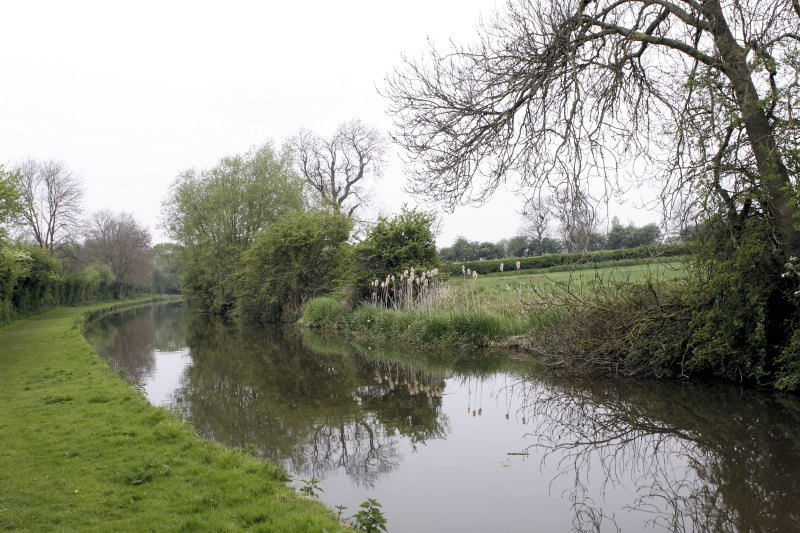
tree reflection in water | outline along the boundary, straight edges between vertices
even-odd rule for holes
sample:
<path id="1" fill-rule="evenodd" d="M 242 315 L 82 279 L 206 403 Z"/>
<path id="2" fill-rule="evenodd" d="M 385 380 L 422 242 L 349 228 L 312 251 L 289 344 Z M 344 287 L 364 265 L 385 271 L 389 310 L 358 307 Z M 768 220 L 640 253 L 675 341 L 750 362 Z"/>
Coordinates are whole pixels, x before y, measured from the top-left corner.
<path id="1" fill-rule="evenodd" d="M 800 532 L 800 506 L 796 497 L 800 494 L 800 411 L 796 397 L 715 386 L 669 384 L 597 383 L 543 383 L 539 380 L 527 386 L 535 389 L 534 400 L 522 408 L 528 418 L 535 420 L 532 450 L 544 452 L 543 461 L 556 460 L 559 475 L 570 480 L 568 492 L 574 514 L 573 527 L 579 531 L 597 531 L 616 526 L 616 517 L 603 510 L 603 497 L 619 485 L 636 486 L 637 498 L 625 510 L 649 513 L 649 525 L 670 531 L 705 531 L 724 532 L 751 531 Z"/>
<path id="2" fill-rule="evenodd" d="M 97 325 L 87 332 L 87 340 L 96 347 L 97 353 L 112 360 L 117 368 L 123 369 L 127 378 L 141 381 L 146 377 L 152 374 L 155 368 L 154 350 L 165 352 L 180 350 L 184 346 L 185 332 L 182 322 L 182 314 L 174 312 L 179 304 L 142 307 L 108 315 L 100 320 Z"/>
<path id="3" fill-rule="evenodd" d="M 324 336 L 318 335 L 307 341 L 297 329 L 274 327 L 245 330 L 199 316 L 191 321 L 187 339 L 193 360 L 182 386 L 175 394 L 175 407 L 192 422 L 200 435 L 243 448 L 254 445 L 262 456 L 278 463 L 299 476 L 323 479 L 335 470 L 342 469 L 354 483 L 371 487 L 383 476 L 397 468 L 402 460 L 398 446 L 400 438 L 408 438 L 414 443 L 444 437 L 447 432 L 447 419 L 441 412 L 441 394 L 446 376 L 426 373 L 407 367 L 362 359 L 347 349 L 334 337 L 329 344 Z"/>

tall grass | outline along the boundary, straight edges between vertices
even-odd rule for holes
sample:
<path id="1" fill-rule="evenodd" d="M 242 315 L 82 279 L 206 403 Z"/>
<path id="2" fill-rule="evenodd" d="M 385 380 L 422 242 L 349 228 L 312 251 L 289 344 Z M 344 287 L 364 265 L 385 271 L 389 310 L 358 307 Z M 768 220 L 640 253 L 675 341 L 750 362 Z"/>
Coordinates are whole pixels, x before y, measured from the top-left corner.
<path id="1" fill-rule="evenodd" d="M 529 328 L 529 321 L 526 317 L 519 315 L 503 317 L 484 309 L 418 309 L 407 311 L 385 308 L 366 303 L 359 306 L 343 317 L 342 324 L 344 328 L 357 336 L 399 340 L 405 342 L 428 344 L 484 346 L 524 332 Z"/>

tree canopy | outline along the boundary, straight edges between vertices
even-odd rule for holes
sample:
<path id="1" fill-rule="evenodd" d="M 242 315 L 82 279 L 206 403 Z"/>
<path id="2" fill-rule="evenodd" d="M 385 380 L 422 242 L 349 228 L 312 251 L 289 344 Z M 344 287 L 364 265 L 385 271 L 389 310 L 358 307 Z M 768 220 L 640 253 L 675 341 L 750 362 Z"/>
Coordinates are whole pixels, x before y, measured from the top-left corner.
<path id="1" fill-rule="evenodd" d="M 80 178 L 66 167 L 63 162 L 55 160 L 40 161 L 29 159 L 19 164 L 15 169 L 15 173 L 19 176 L 23 207 L 22 214 L 26 230 L 39 246 L 52 252 L 77 234 L 82 209 L 83 190 Z"/>
<path id="2" fill-rule="evenodd" d="M 17 172 L 12 172 L 6 171 L 3 165 L 0 165 L 0 245 L 2 245 L 8 236 L 8 229 L 16 220 L 23 209 L 23 205 L 20 199 L 22 195 L 19 186 L 19 176 Z"/>
<path id="3" fill-rule="evenodd" d="M 180 174 L 172 185 L 169 195 L 162 205 L 162 223 L 170 238 L 182 246 L 184 269 L 182 287 L 187 299 L 203 309 L 224 315 L 233 309 L 235 301 L 235 276 L 241 254 L 251 245 L 256 235 L 280 217 L 304 209 L 303 182 L 292 168 L 292 161 L 288 150 L 276 151 L 270 143 L 242 154 L 225 157 L 213 168 L 199 171 L 189 170 Z"/>
<path id="4" fill-rule="evenodd" d="M 266 321 L 296 320 L 304 303 L 313 297 L 331 292 L 335 288 L 336 282 L 347 277 L 351 267 L 350 247 L 347 242 L 353 226 L 352 220 L 342 214 L 323 211 L 313 211 L 306 213 L 294 213 L 277 219 L 260 233 L 251 247 L 243 254 L 239 285 L 237 291 L 239 313 L 247 319 Z"/>
<path id="5" fill-rule="evenodd" d="M 86 231 L 86 239 L 84 245 L 89 258 L 109 266 L 115 277 L 114 289 L 116 298 L 125 297 L 124 291 L 126 285 L 144 285 L 149 279 L 152 267 L 151 237 L 149 231 L 136 221 L 130 213 L 114 213 L 105 210 L 94 213 L 89 222 Z"/>

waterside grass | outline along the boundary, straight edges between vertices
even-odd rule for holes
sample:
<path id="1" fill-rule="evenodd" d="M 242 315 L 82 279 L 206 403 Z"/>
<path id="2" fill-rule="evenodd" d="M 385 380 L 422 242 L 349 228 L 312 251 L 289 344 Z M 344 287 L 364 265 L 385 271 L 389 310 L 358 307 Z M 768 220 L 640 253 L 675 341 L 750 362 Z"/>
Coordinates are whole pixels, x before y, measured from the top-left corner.
<path id="1" fill-rule="evenodd" d="M 143 396 L 99 358 L 81 334 L 80 327 L 86 315 L 108 311 L 108 304 L 58 309 L 0 328 L 0 493 L 0 529 L 30 531 L 285 531 L 338 531 L 342 528 L 329 509 L 315 501 L 300 497 L 286 484 L 287 476 L 281 469 L 236 450 L 197 438 L 191 427 L 169 411 L 151 406 Z"/>
<path id="2" fill-rule="evenodd" d="M 553 305 L 560 295 L 591 292 L 612 285 L 622 286 L 641 283 L 649 279 L 672 279 L 682 275 L 684 268 L 681 262 L 640 260 L 623 266 L 615 264 L 606 268 L 548 271 L 512 269 L 485 275 L 478 275 L 466 269 L 462 275 L 454 275 L 448 280 L 435 280 L 430 290 L 430 298 L 415 298 L 412 307 L 393 302 L 387 289 L 372 295 L 372 300 L 347 311 L 342 301 L 329 297 L 313 299 L 306 306 L 301 323 L 314 327 L 329 327 L 342 329 L 363 340 L 387 340 L 405 343 L 444 346 L 485 346 L 525 347 L 536 332 L 563 322 L 570 315 L 566 306 Z"/>
<path id="3" fill-rule="evenodd" d="M 512 316 L 504 317 L 483 309 L 421 309 L 405 311 L 364 304 L 343 317 L 342 322 L 345 329 L 357 337 L 391 339 L 403 342 L 423 344 L 484 346 L 520 334 L 529 328 L 529 320 L 522 316 Z"/>

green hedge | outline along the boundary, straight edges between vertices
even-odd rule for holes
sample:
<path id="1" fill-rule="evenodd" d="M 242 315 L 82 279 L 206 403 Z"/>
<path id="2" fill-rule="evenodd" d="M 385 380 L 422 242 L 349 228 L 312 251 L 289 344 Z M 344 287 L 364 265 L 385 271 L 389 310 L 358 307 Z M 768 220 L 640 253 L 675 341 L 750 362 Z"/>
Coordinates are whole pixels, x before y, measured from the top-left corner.
<path id="1" fill-rule="evenodd" d="M 82 271 L 65 275 L 59 274 L 62 262 L 51 256 L 47 251 L 35 246 L 22 245 L 18 246 L 0 248 L 0 325 L 36 312 L 46 307 L 64 304 L 70 305 L 114 298 L 113 275 L 107 266 L 95 264 L 87 266 Z"/>
<path id="2" fill-rule="evenodd" d="M 444 263 L 440 269 L 441 273 L 452 275 L 461 274 L 462 266 L 483 275 L 500 271 L 500 265 L 504 263 L 504 271 L 511 271 L 516 269 L 516 261 L 520 261 L 520 270 L 552 268 L 556 266 L 573 265 L 637 259 L 644 259 L 656 257 L 676 257 L 690 254 L 690 246 L 686 243 L 680 244 L 643 246 L 628 249 L 606 250 L 581 254 L 574 254 L 561 253 L 530 257 L 507 258 L 490 260 Z"/>

